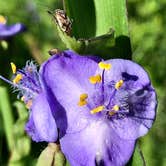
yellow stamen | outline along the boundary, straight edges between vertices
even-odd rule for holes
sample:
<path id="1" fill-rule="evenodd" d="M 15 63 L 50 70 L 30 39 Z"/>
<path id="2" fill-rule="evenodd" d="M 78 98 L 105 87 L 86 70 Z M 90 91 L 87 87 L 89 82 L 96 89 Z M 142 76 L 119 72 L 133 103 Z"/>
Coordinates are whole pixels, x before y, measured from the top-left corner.
<path id="1" fill-rule="evenodd" d="M 0 24 L 6 24 L 6 20 L 4 16 L 0 15 Z"/>
<path id="2" fill-rule="evenodd" d="M 89 96 L 85 93 L 84 93 L 80 95 L 80 101 L 83 101 L 87 99 L 88 97 Z"/>
<path id="3" fill-rule="evenodd" d="M 115 89 L 117 89 L 117 90 L 123 85 L 124 81 L 122 80 L 118 81 L 115 85 Z"/>
<path id="4" fill-rule="evenodd" d="M 80 99 L 78 103 L 78 106 L 83 106 L 87 104 L 86 98 L 87 100 L 88 96 L 86 93 L 84 93 L 80 95 Z"/>
<path id="5" fill-rule="evenodd" d="M 89 79 L 90 83 L 93 84 L 100 83 L 101 81 L 101 75 L 99 74 L 95 76 L 91 76 Z"/>
<path id="6" fill-rule="evenodd" d="M 120 109 L 118 105 L 114 105 L 112 109 L 113 110 L 109 112 L 110 117 L 111 116 L 114 115 L 118 110 L 119 112 L 119 108 Z"/>
<path id="7" fill-rule="evenodd" d="M 109 114 L 111 116 L 115 114 L 117 112 L 110 111 Z"/>
<path id="8" fill-rule="evenodd" d="M 107 64 L 103 62 L 99 62 L 98 66 L 99 66 L 100 69 L 110 70 L 111 66 L 111 64 Z"/>
<path id="9" fill-rule="evenodd" d="M 81 101 L 81 99 L 78 103 L 78 106 L 83 106 L 87 104 L 87 101 L 85 100 Z"/>
<path id="10" fill-rule="evenodd" d="M 15 74 L 17 69 L 15 64 L 13 62 L 9 63 L 11 64 L 11 68 L 14 75 Z"/>
<path id="11" fill-rule="evenodd" d="M 103 111 L 105 107 L 102 105 L 103 106 L 99 106 L 91 110 L 90 113 L 93 114 Z"/>
<path id="12" fill-rule="evenodd" d="M 14 85 L 15 84 L 19 83 L 19 82 L 22 78 L 23 77 L 22 74 L 17 74 L 15 78 L 13 80 Z"/>
<path id="13" fill-rule="evenodd" d="M 111 109 L 117 112 L 119 110 L 119 106 L 117 105 L 113 105 L 115 106 Z"/>

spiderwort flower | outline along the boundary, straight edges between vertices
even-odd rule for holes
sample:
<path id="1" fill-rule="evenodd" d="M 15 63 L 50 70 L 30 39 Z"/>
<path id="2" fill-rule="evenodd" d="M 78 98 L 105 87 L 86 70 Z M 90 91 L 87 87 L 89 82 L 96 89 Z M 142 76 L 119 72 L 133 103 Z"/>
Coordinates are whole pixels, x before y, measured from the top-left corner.
<path id="1" fill-rule="evenodd" d="M 16 65 L 13 63 L 11 63 L 12 73 L 13 71 L 13 76 L 12 81 L 7 80 L 7 79 L 2 76 L 0 76 L 0 78 L 10 84 L 14 87 L 14 91 L 18 91 L 18 96 L 26 105 L 26 106 L 29 110 L 30 111 L 29 120 L 26 125 L 25 129 L 30 136 L 31 136 L 34 141 L 43 141 L 52 142 L 56 141 L 56 140 L 58 136 L 56 124 L 49 107 L 44 91 L 42 83 L 40 79 L 40 75 L 37 70 L 37 66 L 32 62 L 28 61 L 25 66 L 22 70 L 18 69 L 17 71 Z"/>
<path id="2" fill-rule="evenodd" d="M 19 96 L 23 96 L 24 101 L 30 109 L 30 117 L 26 126 L 26 130 L 35 142 L 42 141 L 53 142 L 59 139 L 62 150 L 72 166 L 94 166 L 98 165 L 113 166 L 120 166 L 125 165 L 130 158 L 133 152 L 135 144 L 137 138 L 146 134 L 152 125 L 155 118 L 155 111 L 157 103 L 155 90 L 153 88 L 147 74 L 143 68 L 137 64 L 128 60 L 116 59 L 104 61 L 99 58 L 83 56 L 81 56 L 69 50 L 57 54 L 53 56 L 41 66 L 38 74 L 36 67 L 33 63 L 28 62 L 23 70 L 16 70 L 15 64 L 11 64 L 15 76 L 12 83 L 0 75 L 0 78 L 12 84 L 15 88 L 19 89 Z"/>
<path id="3" fill-rule="evenodd" d="M 17 34 L 22 32 L 25 31 L 26 28 L 25 27 L 23 24 L 19 23 L 13 25 L 7 26 L 9 25 L 6 25 L 7 20 L 6 22 L 5 16 L 4 18 L 1 14 L 0 17 L 0 40 L 6 40 Z"/>
<path id="4" fill-rule="evenodd" d="M 61 117 L 57 123 L 60 133 L 60 142 L 62 150 L 72 166 L 96 166 L 94 165 L 118 166 L 125 165 L 132 155 L 135 144 L 137 138 L 146 134 L 152 125 L 155 118 L 155 111 L 157 103 L 155 90 L 153 88 L 146 72 L 142 67 L 132 61 L 120 59 L 116 59 L 98 62 L 93 59 L 84 56 L 80 56 L 71 51 L 65 51 L 54 56 L 47 61 L 42 67 L 40 71 L 43 83 L 46 89 L 46 93 L 47 99 L 53 103 L 58 102 L 61 106 L 61 112 L 65 112 L 65 116 Z M 55 109 L 51 111 L 58 115 Z"/>

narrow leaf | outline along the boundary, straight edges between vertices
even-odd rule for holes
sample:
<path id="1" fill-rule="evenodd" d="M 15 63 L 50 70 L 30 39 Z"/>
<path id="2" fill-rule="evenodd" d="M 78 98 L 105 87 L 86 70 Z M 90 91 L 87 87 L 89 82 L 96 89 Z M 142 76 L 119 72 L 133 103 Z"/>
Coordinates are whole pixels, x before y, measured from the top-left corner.
<path id="1" fill-rule="evenodd" d="M 19 121 L 23 120 L 25 124 L 25 120 L 27 120 L 28 116 L 28 112 L 26 108 L 24 103 L 20 101 L 16 101 L 16 103 L 15 101 L 13 105 L 16 107 L 19 117 Z"/>
<path id="2" fill-rule="evenodd" d="M 76 40 L 75 37 L 68 36 L 65 32 L 63 32 L 57 24 L 56 25 L 58 32 L 59 35 L 62 41 L 63 43 L 64 41 L 64 45 L 65 44 L 67 48 L 71 49 L 77 52 L 80 52 L 84 46 L 83 42 L 79 41 Z"/>
<path id="3" fill-rule="evenodd" d="M 25 109 L 25 104 L 22 103 L 24 102 L 17 101 L 15 102 L 14 103 L 15 108 L 16 107 L 18 114 L 19 115 L 17 120 L 15 124 L 14 122 L 13 130 L 14 142 L 14 147 L 11 152 L 11 156 L 8 165 L 10 166 L 14 166 L 25 165 L 26 161 L 27 163 L 26 159 L 27 159 L 30 152 L 31 142 L 30 138 L 25 134 L 25 129 L 24 131 L 26 120 L 27 122 L 28 114 L 26 107 Z"/>
<path id="4" fill-rule="evenodd" d="M 129 35 L 128 24 L 127 13 L 126 0 L 94 0 L 96 20 L 96 36 L 107 33 L 110 28 L 113 28 L 115 32 L 115 36 L 116 44 L 115 49 L 116 47 L 116 54 L 115 56 L 127 59 L 131 59 L 131 47 Z"/>
<path id="5" fill-rule="evenodd" d="M 14 121 L 11 107 L 8 94 L 7 90 L 8 89 L 4 87 L 0 87 L 0 109 L 3 120 L 4 128 L 5 132 L 8 145 L 9 150 L 12 151 L 14 144 L 13 129 L 13 125 Z"/>
<path id="6" fill-rule="evenodd" d="M 128 26 L 127 13 L 126 4 L 126 0 L 88 0 L 82 1 L 68 0 L 64 0 L 64 2 L 65 8 L 69 17 L 73 20 L 72 29 L 72 35 L 77 39 L 82 39 L 88 40 L 88 38 L 101 36 L 106 34 L 110 31 L 111 27 L 115 32 L 115 37 L 114 35 L 115 44 L 112 50 L 101 40 L 99 45 L 96 45 L 96 47 L 94 51 L 94 47 L 90 48 L 91 46 L 90 44 L 89 47 L 92 53 L 96 53 L 102 57 L 105 58 L 105 57 L 110 58 L 114 57 L 118 58 L 131 59 L 131 46 L 129 36 Z M 102 48 L 103 48 L 104 45 L 104 49 L 103 49 L 99 52 L 97 47 Z M 110 56 L 104 56 L 100 53 L 102 52 L 106 54 Z M 84 52 L 89 53 L 89 50 Z M 105 52 L 102 51 L 105 49 Z"/>
<path id="7" fill-rule="evenodd" d="M 79 38 L 85 38 L 94 37 L 96 32 L 96 23 L 95 8 L 93 0 L 64 0 L 64 5 L 67 13 L 70 18 L 73 22 L 72 24 L 72 28 L 73 36 L 74 36 L 78 39 Z"/>
<path id="8" fill-rule="evenodd" d="M 109 29 L 112 28 L 115 30 L 115 33 L 117 37 L 123 35 L 127 36 L 129 35 L 128 28 L 127 11 L 126 6 L 126 0 L 86 0 L 82 1 L 68 0 L 64 0 L 65 9 L 66 9 L 68 15 L 73 21 L 73 26 L 72 24 L 73 31 L 73 35 L 77 38 L 87 38 L 91 37 L 98 36 L 108 33 Z"/>
<path id="9" fill-rule="evenodd" d="M 115 34 L 117 37 L 123 35 L 128 36 L 128 28 L 127 15 L 126 4 L 126 0 L 94 0 L 95 7 L 96 13 L 96 36 L 107 33 L 111 26 L 115 30 Z"/>

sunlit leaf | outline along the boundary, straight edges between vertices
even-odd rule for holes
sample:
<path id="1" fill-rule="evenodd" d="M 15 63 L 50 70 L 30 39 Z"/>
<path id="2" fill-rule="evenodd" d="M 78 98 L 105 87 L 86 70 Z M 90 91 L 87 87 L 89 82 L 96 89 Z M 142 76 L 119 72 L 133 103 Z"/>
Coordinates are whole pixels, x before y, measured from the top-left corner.
<path id="1" fill-rule="evenodd" d="M 106 59 L 115 57 L 117 58 L 121 58 L 130 59 L 131 57 L 131 48 L 129 36 L 128 25 L 127 15 L 126 2 L 125 0 L 105 0 L 104 2 L 101 0 L 93 0 L 95 1 L 89 0 L 82 1 L 68 0 L 64 0 L 64 2 L 65 8 L 69 17 L 73 20 L 72 29 L 72 35 L 77 39 L 89 40 L 89 38 L 99 36 L 105 35 L 109 33 L 110 29 L 114 29 L 114 40 L 112 40 L 113 36 L 110 37 L 110 45 L 111 45 L 113 41 L 114 43 L 111 48 L 107 45 L 109 43 L 104 41 L 104 38 L 100 38 L 99 42 L 95 45 L 87 44 L 84 46 L 86 47 L 84 51 L 86 54 L 90 53 L 94 53 Z"/>
<path id="2" fill-rule="evenodd" d="M 11 155 L 8 166 L 14 166 L 25 165 L 26 161 L 25 159 L 27 158 L 30 152 L 31 145 L 31 141 L 29 137 L 26 135 L 24 130 L 25 124 L 27 120 L 28 114 L 27 110 L 22 102 L 18 101 L 17 100 L 14 104 L 14 105 L 16 108 L 19 116 L 18 117 L 17 121 L 14 123 L 13 128 L 14 146 L 11 152 Z"/>
<path id="3" fill-rule="evenodd" d="M 0 87 L 0 109 L 3 121 L 4 127 L 5 132 L 8 145 L 9 150 L 12 150 L 14 145 L 13 128 L 14 119 L 12 113 L 11 105 L 9 99 L 8 92 L 6 87 Z"/>

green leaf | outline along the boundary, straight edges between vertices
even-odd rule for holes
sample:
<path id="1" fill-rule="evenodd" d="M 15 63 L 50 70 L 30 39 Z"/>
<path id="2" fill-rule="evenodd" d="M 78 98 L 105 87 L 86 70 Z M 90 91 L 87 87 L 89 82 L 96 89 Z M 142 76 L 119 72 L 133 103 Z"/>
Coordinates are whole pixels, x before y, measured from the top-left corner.
<path id="1" fill-rule="evenodd" d="M 146 166 L 146 163 L 142 152 L 138 141 L 137 144 L 136 144 L 134 153 L 131 159 L 128 163 L 127 166 Z"/>
<path id="2" fill-rule="evenodd" d="M 84 45 L 83 49 L 79 52 L 82 54 L 86 54 L 99 55 L 103 57 L 104 58 L 115 57 L 116 54 L 113 53 L 115 53 L 114 50 L 115 43 L 114 36 L 114 31 L 112 30 L 110 30 L 110 32 L 104 35 L 99 36 L 97 37 L 86 39 L 80 39 L 80 42 L 81 40 L 84 44 Z"/>
<path id="3" fill-rule="evenodd" d="M 116 36 L 124 35 L 128 36 L 128 24 L 127 20 L 126 1 L 124 0 L 86 0 L 82 1 L 68 0 L 64 0 L 65 9 L 66 9 L 68 15 L 73 21 L 73 35 L 77 38 L 87 38 L 91 37 L 98 36 L 105 34 L 109 31 L 110 28 L 114 28 Z"/>
<path id="4" fill-rule="evenodd" d="M 103 58 L 116 57 L 118 56 L 116 52 L 118 50 L 113 46 L 115 46 L 114 33 L 115 32 L 111 31 L 109 33 L 98 37 L 86 39 L 79 39 L 77 40 L 73 37 L 68 36 L 65 32 L 63 32 L 57 24 L 56 24 L 58 31 L 59 35 L 61 39 L 66 45 L 66 47 L 73 50 L 78 53 L 83 55 L 84 54 L 88 54 L 99 55 L 103 57 Z"/>
<path id="5" fill-rule="evenodd" d="M 71 19 L 73 21 L 72 26 L 72 32 L 74 36 L 78 39 L 79 38 L 87 38 L 94 37 L 96 32 L 96 25 L 95 12 L 95 8 L 93 0 L 64 0 L 64 4 L 66 11 L 68 15 Z"/>
<path id="6" fill-rule="evenodd" d="M 14 166 L 25 165 L 26 161 L 26 157 L 27 159 L 30 152 L 31 145 L 31 141 L 29 137 L 26 135 L 24 130 L 26 121 L 27 121 L 28 115 L 27 109 L 25 108 L 25 104 L 19 101 L 15 101 L 17 102 L 14 102 L 14 106 L 16 107 L 18 114 L 19 115 L 17 120 L 13 127 L 14 145 L 14 146 L 11 152 L 11 156 L 8 165 L 10 166 Z"/>
<path id="7" fill-rule="evenodd" d="M 67 48 L 71 49 L 77 52 L 81 52 L 81 51 L 84 47 L 84 43 L 75 39 L 75 38 L 68 35 L 64 32 L 63 32 L 57 23 L 56 24 L 56 28 L 57 26 L 58 33 L 62 41 L 63 41 Z"/>
<path id="8" fill-rule="evenodd" d="M 14 120 L 11 107 L 8 94 L 7 88 L 3 87 L 0 87 L 0 109 L 4 125 L 4 128 L 5 132 L 8 145 L 9 150 L 12 151 L 14 144 L 13 130 L 13 126 Z"/>
<path id="9" fill-rule="evenodd" d="M 116 39 L 115 39 L 114 35 L 114 31 L 111 29 L 109 33 L 97 37 L 85 39 L 77 39 L 68 35 L 63 31 L 62 30 L 56 22 L 56 28 L 57 26 L 58 33 L 62 41 L 63 41 L 67 48 L 73 50 L 78 53 L 84 55 L 86 54 L 97 55 L 105 59 L 116 58 L 122 58 L 126 59 L 130 58 L 127 56 L 125 56 L 129 54 L 122 48 L 124 47 L 123 42 L 128 43 L 128 38 L 124 37 L 120 37 Z M 126 46 L 126 51 L 128 51 L 127 44 Z"/>
<path id="10" fill-rule="evenodd" d="M 16 107 L 19 117 L 19 121 L 24 121 L 24 124 L 27 119 L 28 117 L 28 112 L 26 108 L 24 103 L 20 101 L 16 101 L 16 103 L 15 101 L 13 105 Z"/>
<path id="11" fill-rule="evenodd" d="M 96 36 L 107 33 L 111 26 L 115 31 L 115 36 L 118 37 L 122 35 L 127 36 L 128 36 L 128 26 L 127 15 L 126 4 L 126 0 L 94 0 L 95 8 L 96 14 L 95 12 L 96 18 Z"/>
<path id="12" fill-rule="evenodd" d="M 66 160 L 63 154 L 60 149 L 60 146 L 57 144 L 53 143 L 49 143 L 47 147 L 43 150 L 39 157 L 37 164 L 37 166 L 65 166 L 66 164 Z"/>
<path id="13" fill-rule="evenodd" d="M 66 166 L 70 166 L 69 162 L 67 160 L 66 162 Z"/>
<path id="14" fill-rule="evenodd" d="M 115 32 L 115 39 L 116 43 L 114 47 L 115 52 L 114 53 L 117 59 L 118 58 L 131 59 L 131 46 L 130 42 L 128 26 L 127 11 L 126 4 L 126 0 L 103 0 L 94 0 L 95 7 L 96 25 L 96 36 L 107 33 L 110 28 L 113 28 Z M 110 58 L 112 58 L 111 55 Z"/>
<path id="15" fill-rule="evenodd" d="M 81 40 L 81 41 L 85 40 L 85 45 L 83 45 L 84 51 L 78 51 L 74 49 L 75 51 L 88 54 L 95 54 L 107 59 L 112 58 L 120 58 L 131 59 L 131 46 L 129 37 L 128 26 L 127 14 L 126 5 L 126 0 L 103 0 L 89 0 L 80 1 L 70 0 L 64 0 L 65 8 L 69 17 L 73 20 L 72 29 L 72 35 L 77 39 Z M 104 38 L 100 38 L 100 36 L 107 35 L 112 27 L 114 31 L 114 36 L 110 36 L 110 42 L 108 47 L 108 42 L 105 43 Z M 88 43 L 89 38 L 94 38 L 99 36 L 100 40 L 97 41 L 97 45 Z M 73 47 L 69 47 L 69 45 L 64 42 L 67 46 L 67 48 L 73 49 Z M 111 49 L 110 47 L 111 44 Z"/>

